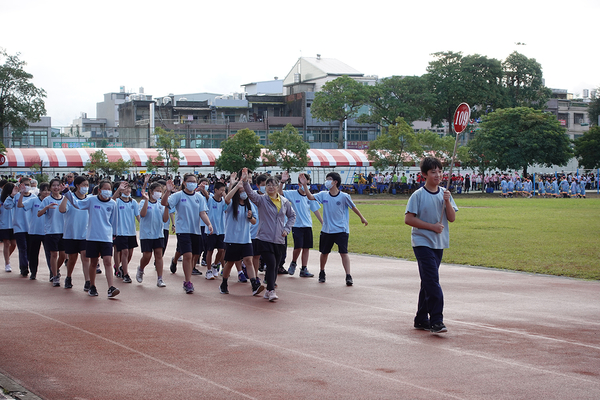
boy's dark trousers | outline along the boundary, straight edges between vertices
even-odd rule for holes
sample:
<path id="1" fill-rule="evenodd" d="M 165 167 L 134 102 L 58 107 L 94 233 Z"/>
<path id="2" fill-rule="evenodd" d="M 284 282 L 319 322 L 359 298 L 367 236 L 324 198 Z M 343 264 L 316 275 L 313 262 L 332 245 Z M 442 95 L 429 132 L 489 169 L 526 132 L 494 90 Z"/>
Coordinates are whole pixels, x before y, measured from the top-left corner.
<path id="1" fill-rule="evenodd" d="M 434 249 L 424 246 L 412 247 L 418 263 L 419 273 L 421 280 L 421 286 L 419 294 L 418 307 L 417 313 L 415 317 L 415 323 L 424 323 L 429 321 L 431 325 L 439 323 L 443 323 L 443 293 L 439 281 L 439 268 L 443 254 L 443 249 Z"/>

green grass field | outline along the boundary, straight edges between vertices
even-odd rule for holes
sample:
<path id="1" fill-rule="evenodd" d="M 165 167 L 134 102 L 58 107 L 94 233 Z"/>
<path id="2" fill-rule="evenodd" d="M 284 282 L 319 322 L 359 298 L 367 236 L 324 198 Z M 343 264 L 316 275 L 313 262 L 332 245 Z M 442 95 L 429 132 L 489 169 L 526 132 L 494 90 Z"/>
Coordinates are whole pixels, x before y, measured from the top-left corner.
<path id="1" fill-rule="evenodd" d="M 480 266 L 597 280 L 600 280 L 600 198 L 574 199 L 528 199 L 518 198 L 506 199 L 482 195 L 456 195 L 455 200 L 459 209 L 455 223 L 450 224 L 450 248 L 444 251 L 443 262 L 448 263 Z M 385 195 L 371 196 L 355 195 L 352 199 L 370 224 L 365 228 L 357 216 L 350 210 L 350 229 L 349 252 L 415 260 L 410 243 L 410 227 L 404 224 L 404 212 L 408 198 Z M 317 250 L 320 225 L 313 214 L 315 245 Z"/>

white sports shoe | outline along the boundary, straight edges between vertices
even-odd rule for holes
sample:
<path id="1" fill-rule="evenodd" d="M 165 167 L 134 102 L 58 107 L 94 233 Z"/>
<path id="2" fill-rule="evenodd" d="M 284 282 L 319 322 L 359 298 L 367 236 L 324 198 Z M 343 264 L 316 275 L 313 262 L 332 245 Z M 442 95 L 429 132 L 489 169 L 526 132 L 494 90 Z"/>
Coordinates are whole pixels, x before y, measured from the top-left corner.
<path id="1" fill-rule="evenodd" d="M 215 278 L 213 274 L 212 269 L 208 269 L 205 276 L 205 279 L 210 280 L 214 280 Z"/>
<path id="2" fill-rule="evenodd" d="M 157 287 L 166 287 L 166 285 L 163 281 L 162 279 L 158 279 L 157 282 Z"/>
<path id="3" fill-rule="evenodd" d="M 278 297 L 275 292 L 275 290 L 271 290 L 269 294 L 269 301 L 273 301 L 272 302 L 278 299 Z"/>
<path id="4" fill-rule="evenodd" d="M 265 292 L 263 296 L 263 298 L 268 300 L 269 299 L 269 295 L 271 291 L 267 290 L 265 290 Z"/>
<path id="5" fill-rule="evenodd" d="M 136 279 L 138 283 L 142 283 L 143 282 L 143 278 L 144 272 L 138 266 L 136 274 Z"/>
<path id="6" fill-rule="evenodd" d="M 12 272 L 12 268 L 11 268 L 10 264 L 7 264 L 5 267 L 5 272 Z"/>

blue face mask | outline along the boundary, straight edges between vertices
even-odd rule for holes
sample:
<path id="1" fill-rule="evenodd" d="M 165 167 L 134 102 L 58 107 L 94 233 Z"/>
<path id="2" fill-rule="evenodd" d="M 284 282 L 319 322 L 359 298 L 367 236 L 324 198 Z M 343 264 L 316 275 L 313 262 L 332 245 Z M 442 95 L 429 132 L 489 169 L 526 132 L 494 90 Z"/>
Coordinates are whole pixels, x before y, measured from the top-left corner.
<path id="1" fill-rule="evenodd" d="M 265 192 L 266 194 L 266 186 L 259 186 L 259 191 L 264 194 Z"/>
<path id="2" fill-rule="evenodd" d="M 195 191 L 195 190 L 197 187 L 198 186 L 197 183 L 193 182 L 186 182 L 186 189 L 189 191 Z"/>
<path id="3" fill-rule="evenodd" d="M 333 186 L 333 181 L 331 180 L 326 180 L 325 185 L 325 186 L 328 190 L 332 188 Z"/>
<path id="4" fill-rule="evenodd" d="M 242 200 L 246 200 L 248 196 L 246 192 L 242 192 L 240 193 L 240 197 Z"/>
<path id="5" fill-rule="evenodd" d="M 101 195 L 105 198 L 110 198 L 112 195 L 112 191 L 110 190 L 101 190 Z"/>

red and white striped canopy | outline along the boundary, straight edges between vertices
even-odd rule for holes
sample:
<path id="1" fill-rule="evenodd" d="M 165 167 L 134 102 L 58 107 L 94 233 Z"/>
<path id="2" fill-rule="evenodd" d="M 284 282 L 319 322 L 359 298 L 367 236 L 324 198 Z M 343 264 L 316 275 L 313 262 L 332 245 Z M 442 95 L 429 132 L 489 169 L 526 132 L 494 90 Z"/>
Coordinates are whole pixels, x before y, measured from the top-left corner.
<path id="1" fill-rule="evenodd" d="M 43 167 L 51 167 L 82 168 L 89 160 L 92 153 L 99 150 L 103 150 L 109 161 L 113 162 L 120 159 L 127 160 L 133 160 L 136 166 L 145 167 L 149 157 L 156 158 L 159 154 L 157 149 L 149 148 L 140 149 L 136 148 L 106 148 L 102 149 L 92 148 L 9 148 L 4 156 L 0 155 L 0 167 L 27 168 L 37 164 Z M 309 149 L 308 154 L 309 159 L 308 167 L 324 167 L 369 166 L 370 164 L 365 152 L 361 150 L 324 149 Z M 197 167 L 210 167 L 215 165 L 215 161 L 221 155 L 221 149 L 178 149 L 181 155 L 180 166 Z"/>

